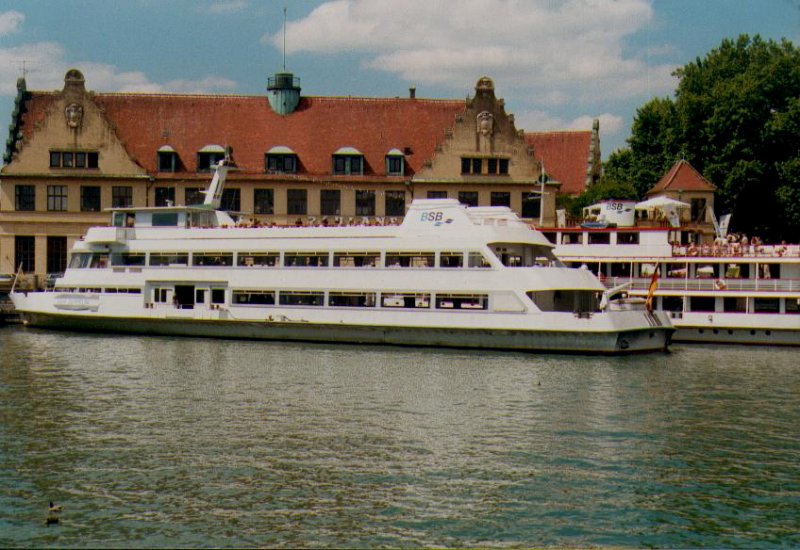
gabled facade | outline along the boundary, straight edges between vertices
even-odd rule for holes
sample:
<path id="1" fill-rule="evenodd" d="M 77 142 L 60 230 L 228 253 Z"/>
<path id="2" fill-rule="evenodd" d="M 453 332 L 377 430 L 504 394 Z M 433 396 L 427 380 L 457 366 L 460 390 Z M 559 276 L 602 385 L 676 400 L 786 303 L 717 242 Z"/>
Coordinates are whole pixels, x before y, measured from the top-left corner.
<path id="1" fill-rule="evenodd" d="M 692 208 L 682 211 L 681 216 L 682 221 L 711 227 L 712 222 L 712 213 L 714 209 L 714 195 L 717 188 L 699 173 L 686 159 L 679 159 L 670 169 L 645 195 L 649 198 L 663 196 L 690 204 Z"/>
<path id="2" fill-rule="evenodd" d="M 561 187 L 577 193 L 581 185 L 562 164 L 581 165 L 586 186 L 586 162 L 593 154 L 593 141 L 576 132 L 557 155 L 546 144 L 548 133 L 526 134 L 515 127 L 513 115 L 506 113 L 503 100 L 495 97 L 493 81 L 484 77 L 477 82 L 474 96 L 460 101 L 401 98 L 302 97 L 297 79 L 287 72 L 274 76 L 265 96 L 98 93 L 87 90 L 82 73 L 73 69 L 67 72 L 63 90 L 55 92 L 29 91 L 21 78 L 0 180 L 0 272 L 25 271 L 41 274 L 63 271 L 69 247 L 92 225 L 105 224 L 109 207 L 197 204 L 202 201 L 212 167 L 230 149 L 239 170 L 229 175 L 223 202 L 224 209 L 241 212 L 257 223 L 300 224 L 397 223 L 414 198 L 454 198 L 471 205 L 506 205 L 535 223 L 554 224 L 555 196 Z M 541 183 L 542 162 L 558 182 Z M 595 169 L 599 171 L 599 141 Z"/>

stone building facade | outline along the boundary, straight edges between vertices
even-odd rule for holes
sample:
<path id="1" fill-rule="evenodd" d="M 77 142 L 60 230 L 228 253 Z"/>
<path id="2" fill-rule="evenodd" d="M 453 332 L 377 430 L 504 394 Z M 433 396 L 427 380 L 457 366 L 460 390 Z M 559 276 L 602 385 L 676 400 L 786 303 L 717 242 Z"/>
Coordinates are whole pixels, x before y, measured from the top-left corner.
<path id="1" fill-rule="evenodd" d="M 265 224 L 309 224 L 398 223 L 413 199 L 450 197 L 473 206 L 505 205 L 536 224 L 554 225 L 556 193 L 579 193 L 599 175 L 599 132 L 526 133 L 516 127 L 489 77 L 478 80 L 474 95 L 463 100 L 418 99 L 413 91 L 405 98 L 303 97 L 296 77 L 283 72 L 270 79 L 267 96 L 255 96 L 100 93 L 87 90 L 83 75 L 73 68 L 66 73 L 63 90 L 52 92 L 29 91 L 21 78 L 0 178 L 0 272 L 24 271 L 41 275 L 63 271 L 71 245 L 91 226 L 107 223 L 106 208 L 201 203 L 213 166 L 229 148 L 239 169 L 229 175 L 222 206 Z M 541 177 L 544 162 L 548 178 Z"/>

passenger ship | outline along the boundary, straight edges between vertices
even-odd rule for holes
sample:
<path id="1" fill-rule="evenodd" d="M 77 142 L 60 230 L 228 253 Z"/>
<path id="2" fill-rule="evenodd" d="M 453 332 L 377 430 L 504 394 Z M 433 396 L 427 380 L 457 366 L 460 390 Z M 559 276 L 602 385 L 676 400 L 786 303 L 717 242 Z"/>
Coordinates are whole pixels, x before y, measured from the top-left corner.
<path id="1" fill-rule="evenodd" d="M 544 235 L 528 227 L 508 207 L 468 208 L 451 199 L 414 200 L 401 225 L 324 227 L 246 227 L 218 207 L 229 163 L 221 161 L 202 205 L 112 209 L 112 226 L 91 228 L 73 247 L 68 268 L 51 291 L 10 294 L 19 313 L 27 325 L 77 330 L 257 339 L 360 343 L 608 354 L 665 350 L 674 330 L 666 314 L 640 309 L 610 311 L 604 285 L 588 271 L 563 267 Z"/>
<path id="2" fill-rule="evenodd" d="M 667 314 L 676 328 L 672 341 L 786 345 L 800 345 L 800 245 L 758 245 L 735 243 L 686 244 L 688 229 L 632 226 L 628 227 L 566 227 L 543 230 L 545 235 L 556 244 L 555 253 L 567 265 L 586 268 L 599 276 L 611 291 L 611 306 L 644 301 L 655 278 L 657 286 L 652 299 L 653 309 Z"/>

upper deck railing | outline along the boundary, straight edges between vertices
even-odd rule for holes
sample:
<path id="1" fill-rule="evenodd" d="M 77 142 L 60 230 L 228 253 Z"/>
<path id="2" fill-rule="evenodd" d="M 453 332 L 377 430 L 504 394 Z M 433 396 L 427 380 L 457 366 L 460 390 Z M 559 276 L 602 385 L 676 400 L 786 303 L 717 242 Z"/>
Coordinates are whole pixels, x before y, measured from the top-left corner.
<path id="1" fill-rule="evenodd" d="M 657 289 L 669 291 L 687 291 L 764 292 L 800 292 L 800 279 L 740 279 L 728 278 L 724 279 L 702 278 L 660 278 L 657 283 Z M 640 290 L 647 291 L 651 281 L 650 277 L 643 278 L 617 277 L 607 277 L 602 280 L 607 288 L 612 288 L 629 282 L 631 290 Z"/>

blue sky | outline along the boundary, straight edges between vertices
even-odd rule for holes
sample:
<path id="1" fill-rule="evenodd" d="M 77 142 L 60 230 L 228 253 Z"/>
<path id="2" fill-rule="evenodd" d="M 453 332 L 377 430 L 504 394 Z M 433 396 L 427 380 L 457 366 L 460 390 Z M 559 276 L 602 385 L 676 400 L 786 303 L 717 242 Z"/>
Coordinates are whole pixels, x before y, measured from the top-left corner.
<path id="1" fill-rule="evenodd" d="M 800 43 L 800 0 L 299 0 L 35 0 L 15 2 L 0 0 L 0 122 L 9 123 L 16 83 L 24 65 L 29 90 L 60 90 L 66 70 L 74 66 L 84 72 L 89 90 L 104 91 L 265 94 L 266 78 L 283 67 L 283 9 L 287 10 L 286 65 L 301 81 L 303 95 L 404 96 L 415 85 L 418 97 L 461 98 L 473 93 L 474 84 L 482 74 L 492 77 L 508 111 L 515 114 L 517 127 L 527 130 L 589 129 L 592 118 L 600 118 L 603 157 L 625 144 L 636 109 L 652 97 L 672 95 L 676 82 L 670 72 L 742 32 Z"/>

